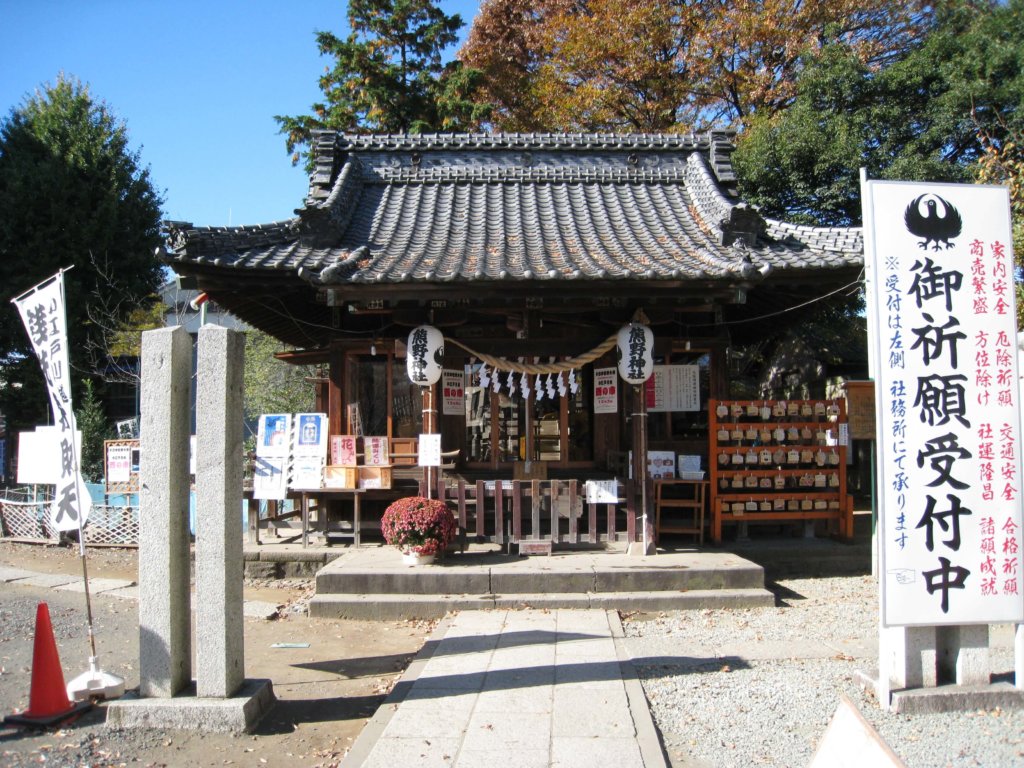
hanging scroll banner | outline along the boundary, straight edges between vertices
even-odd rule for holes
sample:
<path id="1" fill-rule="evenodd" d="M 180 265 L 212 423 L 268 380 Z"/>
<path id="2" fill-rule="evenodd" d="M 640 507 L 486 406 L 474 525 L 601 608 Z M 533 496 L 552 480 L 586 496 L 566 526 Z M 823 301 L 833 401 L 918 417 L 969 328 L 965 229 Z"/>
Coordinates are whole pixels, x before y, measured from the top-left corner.
<path id="1" fill-rule="evenodd" d="M 599 368 L 594 370 L 594 394 L 593 398 L 594 408 L 594 413 L 616 413 L 618 402 L 616 372 L 614 368 Z"/>
<path id="2" fill-rule="evenodd" d="M 422 387 L 431 386 L 440 379 L 442 372 L 442 363 L 444 355 L 444 339 L 442 333 L 435 327 L 424 325 L 412 330 L 408 336 L 407 347 L 407 373 L 410 381 Z"/>
<path id="3" fill-rule="evenodd" d="M 617 337 L 617 354 L 619 375 L 628 383 L 638 385 L 644 383 L 651 375 L 653 371 L 653 334 L 647 326 L 637 323 L 632 323 L 621 328 Z"/>
<path id="4" fill-rule="evenodd" d="M 50 511 L 50 524 L 59 531 L 80 530 L 85 524 L 91 509 L 91 500 L 80 470 L 79 458 L 74 439 L 76 427 L 72 402 L 70 372 L 68 358 L 63 271 L 12 301 L 17 307 L 40 365 L 46 383 L 52 411 L 59 435 L 60 467 L 59 476 L 51 480 L 56 486 L 55 498 Z"/>
<path id="5" fill-rule="evenodd" d="M 447 415 L 465 415 L 465 372 L 461 370 L 453 370 L 449 369 L 443 371 L 442 398 L 442 414 Z"/>
<path id="6" fill-rule="evenodd" d="M 872 181 L 863 184 L 870 348 L 875 385 L 880 507 L 878 534 L 882 624 L 887 627 L 1001 623 L 1024 621 L 1023 583 L 1019 557 L 1022 521 L 1020 418 L 1014 298 L 1014 265 L 1008 192 L 1005 187 Z"/>

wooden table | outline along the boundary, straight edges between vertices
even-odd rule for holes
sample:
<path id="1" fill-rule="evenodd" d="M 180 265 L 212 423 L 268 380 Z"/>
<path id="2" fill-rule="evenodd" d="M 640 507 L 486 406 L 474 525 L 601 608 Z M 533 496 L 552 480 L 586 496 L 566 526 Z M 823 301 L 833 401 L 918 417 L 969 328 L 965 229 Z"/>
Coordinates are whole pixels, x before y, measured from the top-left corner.
<path id="1" fill-rule="evenodd" d="M 709 481 L 701 480 L 658 479 L 654 481 L 655 489 L 655 541 L 663 533 L 696 534 L 699 544 L 703 544 L 703 538 L 706 498 Z M 662 516 L 663 509 L 668 510 L 680 509 L 684 511 L 685 519 L 667 519 L 663 523 Z"/>
<path id="2" fill-rule="evenodd" d="M 260 501 L 268 501 L 268 517 L 264 519 L 269 525 L 276 522 L 282 522 L 294 517 L 298 517 L 301 513 L 297 509 L 285 513 L 279 512 L 279 506 L 285 499 L 257 499 L 251 487 L 243 490 L 243 500 L 247 502 L 248 531 L 248 540 L 250 544 L 260 545 L 259 525 L 261 521 L 260 514 Z M 289 491 L 285 498 L 299 499 L 299 495 Z"/>
<path id="3" fill-rule="evenodd" d="M 334 534 L 343 537 L 352 538 L 354 546 L 360 546 L 361 542 L 360 535 L 361 516 L 360 507 L 360 498 L 366 489 L 356 488 L 300 488 L 291 490 L 300 495 L 302 522 L 302 547 L 308 546 L 309 515 L 310 499 L 326 500 L 351 496 L 353 504 L 353 527 L 351 533 L 343 532 Z M 322 532 L 326 541 L 328 534 L 328 516 L 325 508 L 321 516 Z"/>

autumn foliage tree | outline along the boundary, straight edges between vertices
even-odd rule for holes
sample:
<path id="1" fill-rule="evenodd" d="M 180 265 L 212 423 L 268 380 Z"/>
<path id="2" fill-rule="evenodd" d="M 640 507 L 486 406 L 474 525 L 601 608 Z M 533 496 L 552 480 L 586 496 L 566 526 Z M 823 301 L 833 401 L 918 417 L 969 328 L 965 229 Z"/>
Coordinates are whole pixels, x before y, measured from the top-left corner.
<path id="1" fill-rule="evenodd" d="M 491 118 L 493 124 L 507 131 L 532 131 L 550 129 L 542 121 L 535 85 L 538 72 L 546 57 L 543 40 L 546 21 L 558 12 L 571 7 L 572 0 L 484 0 L 474 21 L 467 40 L 459 53 L 459 59 L 482 73 L 482 91 L 493 107 Z"/>
<path id="2" fill-rule="evenodd" d="M 535 4 L 519 0 L 485 0 L 459 58 L 485 74 L 485 92 L 494 105 L 493 122 L 497 128 L 658 131 L 698 129 L 736 125 L 758 112 L 776 112 L 792 103 L 802 57 L 832 42 L 844 43 L 867 67 L 881 66 L 910 47 L 927 29 L 932 15 L 929 5 L 885 0 L 707 0 L 698 3 L 679 0 L 542 0 Z"/>

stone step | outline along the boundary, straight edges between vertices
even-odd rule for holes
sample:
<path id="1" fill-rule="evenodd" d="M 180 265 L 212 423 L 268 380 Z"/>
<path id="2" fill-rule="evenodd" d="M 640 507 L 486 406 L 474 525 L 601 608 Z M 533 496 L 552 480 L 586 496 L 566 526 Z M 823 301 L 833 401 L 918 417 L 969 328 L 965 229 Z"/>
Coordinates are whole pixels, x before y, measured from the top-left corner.
<path id="1" fill-rule="evenodd" d="M 540 608 L 545 609 L 568 608 L 596 608 L 629 612 L 649 612 L 698 609 L 771 607 L 775 605 L 774 594 L 762 588 L 740 588 L 736 589 L 709 589 L 642 592 L 560 592 L 496 594 L 325 594 L 318 592 L 309 603 L 310 617 L 373 620 L 435 619 L 454 611 L 500 609 Z"/>
<path id="2" fill-rule="evenodd" d="M 316 593 L 322 594 L 436 595 L 455 594 L 559 594 L 668 592 L 733 589 L 756 589 L 764 587 L 764 568 L 754 563 L 728 554 L 683 558 L 658 555 L 647 563 L 631 561 L 624 556 L 619 560 L 588 561 L 584 559 L 535 557 L 514 559 L 491 565 L 458 565 L 454 557 L 441 566 L 411 567 L 392 562 L 357 563 L 350 558 L 341 558 L 328 564 L 316 574 Z"/>

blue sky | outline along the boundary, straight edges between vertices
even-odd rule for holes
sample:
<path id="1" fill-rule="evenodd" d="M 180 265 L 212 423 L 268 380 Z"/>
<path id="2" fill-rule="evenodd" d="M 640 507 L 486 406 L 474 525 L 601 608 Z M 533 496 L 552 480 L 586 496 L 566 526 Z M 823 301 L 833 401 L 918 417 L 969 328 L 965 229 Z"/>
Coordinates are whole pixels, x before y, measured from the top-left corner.
<path id="1" fill-rule="evenodd" d="M 304 114 L 321 95 L 316 80 L 330 60 L 317 55 L 314 31 L 329 30 L 340 36 L 347 33 L 345 0 L 160 0 L 0 0 L 0 114 L 5 118 L 41 85 L 54 82 L 60 72 L 77 77 L 127 125 L 132 148 L 140 152 L 142 165 L 149 166 L 154 186 L 164 193 L 164 218 L 191 221 L 198 225 L 256 224 L 289 218 L 301 204 L 308 182 L 301 168 L 293 168 L 272 116 Z M 459 13 L 465 22 L 464 37 L 477 8 L 476 0 L 444 0 L 439 4 L 446 13 Z"/>

